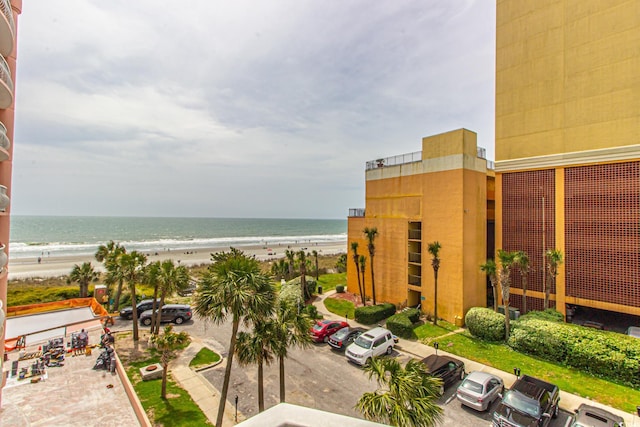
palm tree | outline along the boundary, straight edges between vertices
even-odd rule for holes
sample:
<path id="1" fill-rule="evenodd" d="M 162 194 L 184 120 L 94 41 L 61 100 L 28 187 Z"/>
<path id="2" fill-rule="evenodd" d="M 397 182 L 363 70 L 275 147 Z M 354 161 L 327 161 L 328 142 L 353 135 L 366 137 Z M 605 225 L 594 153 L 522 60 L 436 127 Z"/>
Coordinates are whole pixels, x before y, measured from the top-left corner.
<path id="1" fill-rule="evenodd" d="M 319 278 L 319 267 L 318 254 L 317 250 L 313 250 L 312 253 L 313 256 L 315 261 L 315 277 L 316 283 L 318 282 Z"/>
<path id="2" fill-rule="evenodd" d="M 229 345 L 228 357 L 216 424 L 221 427 L 229 384 L 232 364 L 238 330 L 240 322 L 251 323 L 252 319 L 266 318 L 274 311 L 275 293 L 269 275 L 262 272 L 259 262 L 253 257 L 249 257 L 239 250 L 231 248 L 230 252 L 223 252 L 212 254 L 212 263 L 202 278 L 199 285 L 199 291 L 196 295 L 194 310 L 199 315 L 212 321 L 217 324 L 222 324 L 230 315 L 232 319 L 232 332 Z"/>
<path id="3" fill-rule="evenodd" d="M 288 264 L 288 275 L 287 279 L 292 279 L 294 275 L 295 259 L 295 252 L 291 250 L 287 249 L 286 251 L 285 249 L 285 256 L 287 260 Z"/>
<path id="4" fill-rule="evenodd" d="M 118 285 L 114 301 L 113 311 L 118 311 L 124 281 L 118 260 L 119 256 L 126 252 L 126 248 L 111 240 L 105 245 L 100 245 L 94 256 L 97 261 L 103 263 L 106 270 L 105 283 L 110 289 L 113 284 L 117 283 Z"/>
<path id="5" fill-rule="evenodd" d="M 278 358 L 279 366 L 280 390 L 280 403 L 285 402 L 285 371 L 284 360 L 288 355 L 288 349 L 292 347 L 305 348 L 311 345 L 311 339 L 308 332 L 313 323 L 307 313 L 299 313 L 298 307 L 288 303 L 283 300 L 279 300 L 276 309 L 275 316 L 272 321 L 275 334 L 279 345 L 273 347 L 273 351 Z"/>
<path id="6" fill-rule="evenodd" d="M 518 268 L 522 279 L 523 301 L 523 307 L 522 314 L 527 314 L 527 298 L 526 294 L 527 290 L 527 277 L 530 270 L 529 259 L 527 253 L 524 251 L 517 251 L 514 263 Z"/>
<path id="7" fill-rule="evenodd" d="M 238 333 L 235 351 L 240 365 L 245 366 L 252 364 L 257 364 L 258 368 L 258 400 L 259 412 L 264 411 L 264 382 L 263 365 L 270 365 L 273 360 L 273 354 L 272 349 L 278 345 L 277 337 L 273 329 L 273 325 L 268 319 L 262 319 L 264 320 L 255 322 L 253 332 L 251 333 L 242 331 Z"/>
<path id="8" fill-rule="evenodd" d="M 438 276 L 438 272 L 440 264 L 439 251 L 441 249 L 441 245 L 437 240 L 428 244 L 428 251 L 432 256 L 432 266 L 434 273 L 434 315 L 433 324 L 437 326 L 437 317 L 438 319 L 437 310 L 437 304 Z"/>
<path id="9" fill-rule="evenodd" d="M 510 295 L 511 269 L 515 261 L 517 254 L 515 251 L 510 252 L 499 249 L 498 252 L 498 257 L 500 261 L 500 267 L 497 275 L 501 290 L 505 313 L 505 341 L 508 340 L 510 333 Z"/>
<path id="10" fill-rule="evenodd" d="M 498 312 L 497 305 L 498 296 L 497 293 L 497 266 L 494 260 L 490 257 L 485 263 L 480 266 L 481 271 L 485 273 L 489 278 L 492 287 L 493 295 L 493 307 L 495 312 Z"/>
<path id="11" fill-rule="evenodd" d="M 161 353 L 161 363 L 163 368 L 163 372 L 161 394 L 161 399 L 166 399 L 166 390 L 168 365 L 176 350 L 183 347 L 190 340 L 189 335 L 185 332 L 173 333 L 171 324 L 165 328 L 163 335 L 158 334 L 152 337 L 151 339 L 155 346 Z"/>
<path id="12" fill-rule="evenodd" d="M 300 271 L 300 281 L 301 291 L 302 297 L 305 302 L 311 298 L 306 282 L 307 263 L 308 261 L 304 250 L 300 250 L 297 254 L 298 256 L 298 260 Z"/>
<path id="13" fill-rule="evenodd" d="M 176 266 L 171 258 L 158 263 L 158 271 L 154 274 L 155 280 L 158 285 L 160 296 L 159 306 L 155 314 L 155 322 L 152 322 L 152 326 L 156 327 L 150 331 L 153 333 L 158 335 L 160 324 L 162 307 L 167 295 L 171 295 L 179 289 L 183 289 L 188 286 L 190 278 L 187 268 L 184 266 Z M 155 296 L 154 294 L 154 305 L 155 303 Z"/>
<path id="14" fill-rule="evenodd" d="M 366 262 L 367 258 L 363 255 L 360 255 L 358 261 L 360 269 L 360 273 L 362 278 L 362 300 L 363 306 L 366 306 L 366 297 L 365 278 Z"/>
<path id="15" fill-rule="evenodd" d="M 375 280 L 374 273 L 374 261 L 375 249 L 374 240 L 378 234 L 377 227 L 370 228 L 366 227 L 363 231 L 366 236 L 368 242 L 368 246 L 367 246 L 370 257 L 371 283 L 372 281 L 372 295 L 373 305 L 376 306 Z"/>
<path id="16" fill-rule="evenodd" d="M 546 266 L 549 274 L 550 284 L 547 284 L 545 291 L 544 308 L 545 310 L 549 308 L 549 304 L 551 289 L 552 286 L 555 286 L 556 278 L 558 274 L 558 267 L 562 264 L 563 260 L 563 255 L 561 251 L 556 249 L 549 249 L 546 253 L 547 264 Z"/>
<path id="17" fill-rule="evenodd" d="M 364 301 L 364 296 L 363 287 L 361 283 L 361 279 L 359 267 L 359 261 L 358 246 L 359 246 L 358 242 L 352 242 L 351 245 L 351 249 L 353 253 L 352 257 L 354 262 L 357 275 L 359 291 L 363 305 L 364 305 L 365 299 Z"/>
<path id="18" fill-rule="evenodd" d="M 86 298 L 88 295 L 88 289 L 89 283 L 97 281 L 100 277 L 100 273 L 96 272 L 90 262 L 85 262 L 80 266 L 76 264 L 73 268 L 67 280 L 68 283 L 77 282 L 79 285 L 79 290 L 80 298 Z"/>
<path id="19" fill-rule="evenodd" d="M 403 368 L 396 359 L 388 358 L 374 358 L 362 368 L 370 379 L 375 377 L 379 387 L 376 391 L 363 394 L 356 404 L 356 408 L 369 420 L 393 426 L 424 427 L 431 427 L 442 421 L 443 411 L 436 403 L 439 396 L 441 380 L 430 375 L 425 365 L 416 359 L 409 360 Z"/>
<path id="20" fill-rule="evenodd" d="M 123 253 L 118 258 L 123 278 L 128 284 L 131 296 L 132 308 L 133 334 L 133 338 L 134 342 L 139 341 L 138 318 L 136 296 L 136 284 L 144 279 L 145 265 L 147 259 L 145 255 L 136 251 L 132 251 L 131 253 Z"/>
<path id="21" fill-rule="evenodd" d="M 271 274 L 277 279 L 281 279 L 287 277 L 288 269 L 288 264 L 286 260 L 284 259 L 279 259 L 272 264 L 271 270 Z"/>

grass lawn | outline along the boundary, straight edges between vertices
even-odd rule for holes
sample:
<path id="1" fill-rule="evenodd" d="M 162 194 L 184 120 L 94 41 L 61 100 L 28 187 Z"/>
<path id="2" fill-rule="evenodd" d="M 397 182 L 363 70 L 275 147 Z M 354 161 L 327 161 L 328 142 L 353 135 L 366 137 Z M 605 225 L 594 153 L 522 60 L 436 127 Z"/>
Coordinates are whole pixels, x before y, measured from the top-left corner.
<path id="1" fill-rule="evenodd" d="M 212 365 L 220 360 L 220 355 L 205 347 L 203 347 L 190 362 L 189 366 L 196 369 L 202 367 Z"/>
<path id="2" fill-rule="evenodd" d="M 346 273 L 332 273 L 328 274 L 320 275 L 318 279 L 318 285 L 323 288 L 323 293 L 329 290 L 333 290 L 338 285 L 345 285 L 345 290 L 347 281 L 346 278 Z"/>
<path id="3" fill-rule="evenodd" d="M 418 339 L 419 340 L 429 344 L 431 340 L 428 339 L 438 337 L 458 329 L 455 325 L 450 323 L 443 320 L 439 320 L 437 326 L 434 326 L 432 322 L 427 322 L 421 325 L 414 328 L 414 332 Z"/>
<path id="4" fill-rule="evenodd" d="M 488 343 L 472 337 L 466 332 L 445 337 L 440 343 L 440 349 L 496 368 L 511 373 L 514 367 L 519 367 L 522 373 L 537 377 L 555 384 L 562 390 L 577 395 L 594 399 L 603 404 L 617 408 L 630 413 L 636 413 L 636 405 L 640 400 L 640 391 L 601 379 L 571 368 L 538 359 L 534 357 L 522 354 L 514 351 L 504 344 L 496 343 Z"/>
<path id="5" fill-rule="evenodd" d="M 325 306 L 329 311 L 342 317 L 348 316 L 349 319 L 355 319 L 355 307 L 353 303 L 342 299 L 332 298 L 325 298 L 324 303 Z"/>

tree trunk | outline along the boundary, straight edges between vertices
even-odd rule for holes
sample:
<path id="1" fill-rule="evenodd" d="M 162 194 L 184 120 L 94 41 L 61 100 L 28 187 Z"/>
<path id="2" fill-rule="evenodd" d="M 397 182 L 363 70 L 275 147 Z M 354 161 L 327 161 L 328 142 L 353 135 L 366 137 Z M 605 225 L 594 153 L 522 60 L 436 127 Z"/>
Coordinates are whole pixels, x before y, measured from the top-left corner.
<path id="1" fill-rule="evenodd" d="M 135 292 L 135 285 L 132 285 L 131 289 L 132 309 L 133 340 L 136 342 L 139 340 L 138 315 L 137 310 L 137 304 Z"/>
<path id="2" fill-rule="evenodd" d="M 437 321 L 438 317 L 437 312 L 438 289 L 438 270 L 434 268 L 434 317 L 433 324 L 437 326 Z"/>
<path id="3" fill-rule="evenodd" d="M 157 299 L 158 291 L 158 285 L 154 285 L 154 289 L 153 297 L 152 310 L 154 314 L 158 308 L 156 303 Z M 155 333 L 156 321 L 156 317 L 152 315 L 152 320 L 150 328 L 150 333 L 153 334 Z"/>
<path id="4" fill-rule="evenodd" d="M 161 315 L 162 307 L 163 307 L 166 295 L 166 291 L 163 291 L 160 299 L 155 318 L 154 327 L 156 329 L 152 329 L 152 334 L 158 335 L 159 333 L 161 321 Z"/>
<path id="5" fill-rule="evenodd" d="M 371 258 L 370 267 L 371 271 L 372 291 L 372 296 L 373 304 L 375 307 L 376 303 L 375 282 L 374 271 L 374 258 L 372 254 L 370 258 Z"/>
<path id="6" fill-rule="evenodd" d="M 162 399 L 166 399 L 166 393 L 167 379 L 168 367 L 168 363 L 163 363 L 163 375 L 162 380 L 161 395 Z"/>
<path id="7" fill-rule="evenodd" d="M 280 386 L 280 403 L 284 403 L 285 401 L 285 375 L 284 358 L 281 354 L 281 356 L 279 356 L 279 364 Z"/>
<path id="8" fill-rule="evenodd" d="M 366 306 L 366 290 L 365 285 L 366 287 L 365 279 L 364 270 L 362 273 L 362 300 L 363 306 Z"/>
<path id="9" fill-rule="evenodd" d="M 509 310 L 510 306 L 510 291 L 509 287 L 503 287 L 502 292 L 503 302 L 505 309 L 505 341 L 508 341 L 510 334 L 510 314 Z"/>
<path id="10" fill-rule="evenodd" d="M 361 282 L 360 272 L 357 259 L 354 258 L 354 261 L 356 268 L 358 282 L 359 292 L 361 297 L 361 301 L 364 307 L 365 301 L 363 288 Z"/>
<path id="11" fill-rule="evenodd" d="M 522 313 L 523 315 L 527 313 L 527 298 L 526 294 L 527 290 L 527 281 L 526 277 L 523 277 L 522 283 L 523 295 L 523 309 Z"/>
<path id="12" fill-rule="evenodd" d="M 234 316 L 232 327 L 232 336 L 231 334 L 227 364 L 225 370 L 225 375 L 223 383 L 223 387 L 221 393 L 216 423 L 216 427 L 222 427 L 225 407 L 228 391 L 230 379 L 233 356 L 234 356 L 236 339 L 240 319 Z"/>
<path id="13" fill-rule="evenodd" d="M 261 360 L 258 364 L 258 398 L 259 412 L 263 412 L 264 410 L 264 393 L 263 386 L 264 388 L 263 379 L 263 364 Z"/>
<path id="14" fill-rule="evenodd" d="M 118 312 L 119 310 L 119 304 L 121 296 L 123 284 L 123 280 L 121 278 L 118 283 L 117 291 L 115 296 L 114 309 L 113 307 L 114 312 Z"/>
<path id="15" fill-rule="evenodd" d="M 495 312 L 497 313 L 498 311 L 498 294 L 497 287 L 495 283 L 496 282 L 491 282 L 493 293 L 493 307 Z"/>

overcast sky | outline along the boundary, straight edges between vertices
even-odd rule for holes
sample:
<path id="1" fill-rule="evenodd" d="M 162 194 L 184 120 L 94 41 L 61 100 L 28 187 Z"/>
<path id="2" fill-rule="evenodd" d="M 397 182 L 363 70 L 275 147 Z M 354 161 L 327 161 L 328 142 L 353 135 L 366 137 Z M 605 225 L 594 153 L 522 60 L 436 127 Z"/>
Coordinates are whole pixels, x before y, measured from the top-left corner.
<path id="1" fill-rule="evenodd" d="M 495 2 L 487 0 L 339 0 L 331 1 L 309 0 L 193 0 L 181 2 L 160 0 L 27 0 L 19 20 L 12 214 L 36 215 L 175 216 L 309 218 L 346 218 L 349 208 L 364 207 L 364 168 L 368 160 L 421 150 L 422 137 L 465 127 L 478 133 L 478 143 L 494 159 Z"/>

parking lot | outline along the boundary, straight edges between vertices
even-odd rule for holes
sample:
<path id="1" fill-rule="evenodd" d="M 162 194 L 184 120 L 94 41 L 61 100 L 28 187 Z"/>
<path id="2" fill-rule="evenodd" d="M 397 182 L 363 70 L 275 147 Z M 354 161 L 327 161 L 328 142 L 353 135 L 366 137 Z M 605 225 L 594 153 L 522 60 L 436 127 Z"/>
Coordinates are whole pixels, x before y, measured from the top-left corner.
<path id="1" fill-rule="evenodd" d="M 377 386 L 374 380 L 369 380 L 360 367 L 348 362 L 344 354 L 333 350 L 326 344 L 312 344 L 308 349 L 292 349 L 289 356 L 285 361 L 286 391 L 286 402 L 359 418 L 363 418 L 354 407 L 357 401 L 364 392 L 376 390 Z M 226 403 L 230 407 L 235 407 L 235 398 L 238 397 L 238 411 L 241 419 L 250 417 L 256 414 L 258 409 L 257 396 L 257 366 L 240 367 L 235 359 Z M 458 382 L 446 390 L 444 395 L 437 402 L 444 410 L 444 419 L 441 426 L 489 426 L 491 422 L 491 415 L 497 403 L 494 403 L 488 411 L 481 413 L 461 405 L 454 396 Z M 226 351 L 231 331 L 230 324 L 217 325 L 195 318 L 194 320 L 175 326 L 176 330 L 183 330 L 203 341 L 210 348 L 226 357 Z M 269 366 L 265 366 L 264 375 L 265 407 L 268 408 L 279 403 L 279 377 L 277 360 Z M 216 389 L 221 390 L 224 376 L 224 362 L 216 367 L 200 372 Z M 551 427 L 558 427 L 567 425 L 568 414 L 561 412 L 560 416 L 551 423 Z M 391 357 L 396 357 L 403 365 L 412 356 L 395 350 Z M 130 327 L 131 322 L 118 320 L 116 328 Z"/>

